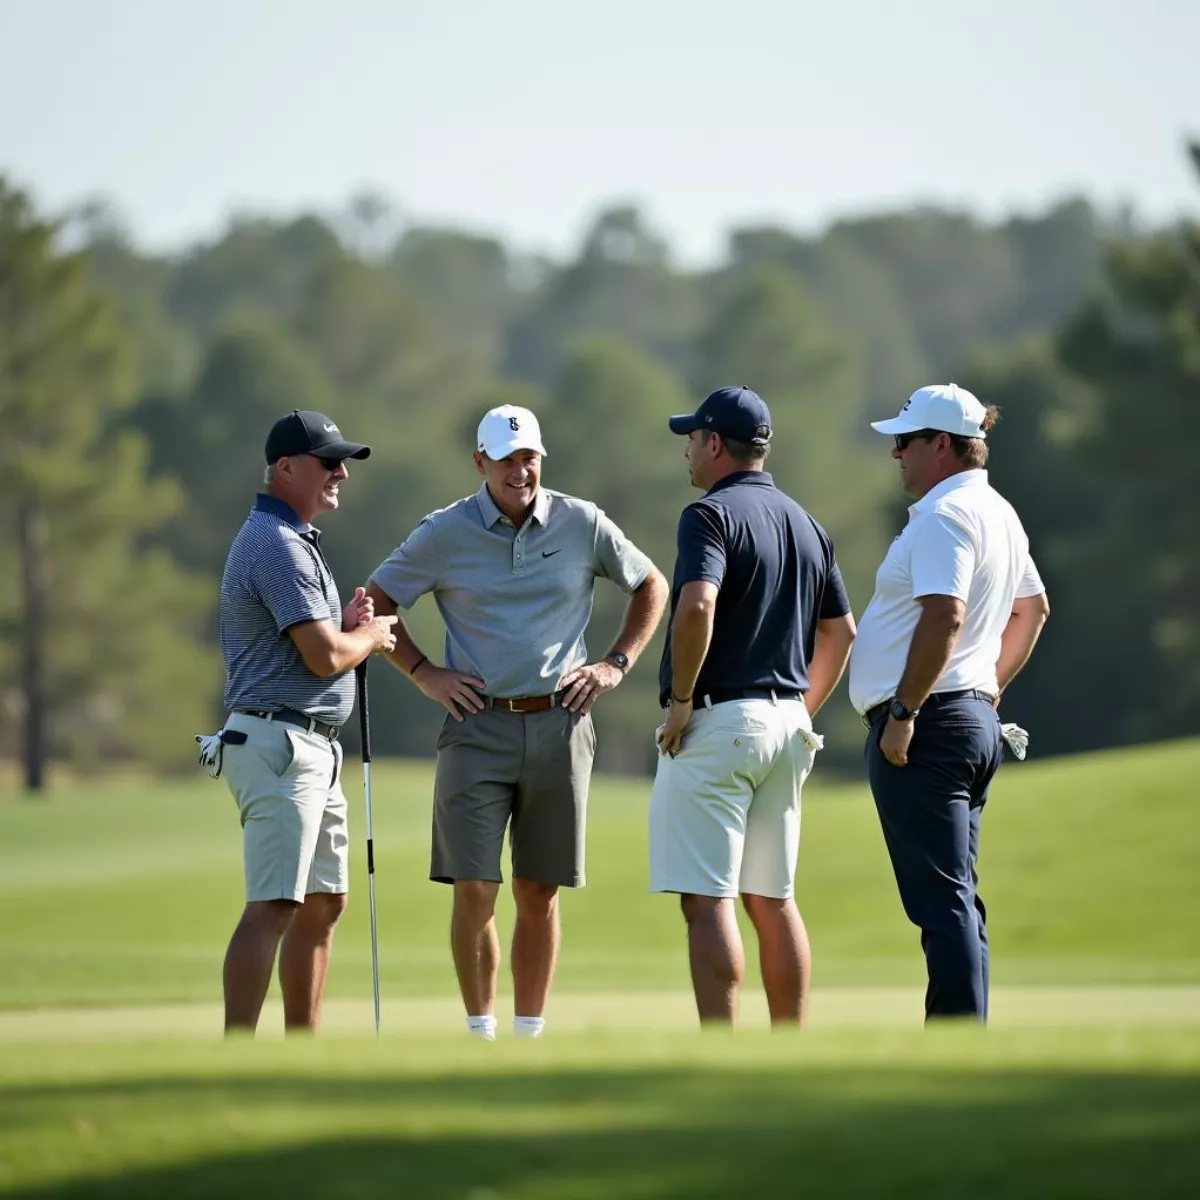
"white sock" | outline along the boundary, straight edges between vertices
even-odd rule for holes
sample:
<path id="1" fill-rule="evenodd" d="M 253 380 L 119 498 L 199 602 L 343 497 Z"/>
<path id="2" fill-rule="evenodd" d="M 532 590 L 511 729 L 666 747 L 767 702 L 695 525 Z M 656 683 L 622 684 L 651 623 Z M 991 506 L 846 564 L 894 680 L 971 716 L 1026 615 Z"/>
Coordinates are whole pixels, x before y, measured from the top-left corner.
<path id="1" fill-rule="evenodd" d="M 482 1040 L 495 1041 L 496 1023 L 495 1016 L 491 1014 L 473 1016 L 467 1016 L 466 1021 L 469 1034 Z"/>
<path id="2" fill-rule="evenodd" d="M 525 1038 L 539 1038 L 543 1033 L 545 1022 L 542 1017 L 514 1016 L 513 1021 L 513 1032 L 515 1036 Z"/>

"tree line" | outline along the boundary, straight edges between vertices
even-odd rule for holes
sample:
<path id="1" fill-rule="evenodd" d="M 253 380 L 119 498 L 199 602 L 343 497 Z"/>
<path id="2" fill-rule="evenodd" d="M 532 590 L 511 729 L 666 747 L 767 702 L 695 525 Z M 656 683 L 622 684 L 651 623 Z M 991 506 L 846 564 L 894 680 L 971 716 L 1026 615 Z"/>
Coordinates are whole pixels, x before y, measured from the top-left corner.
<path id="1" fill-rule="evenodd" d="M 16 183 L 0 175 L 0 410 L 4 544 L 14 568 L 0 583 L 0 755 L 23 762 L 27 786 L 41 787 L 47 762 L 138 762 L 165 771 L 191 763 L 191 735 L 220 719 L 215 602 L 224 555 L 261 481 L 264 432 L 292 407 L 324 410 L 375 453 L 353 469 L 325 538 L 342 589 L 351 590 L 428 512 L 474 490 L 473 428 L 486 407 L 511 400 L 538 412 L 549 449 L 543 483 L 596 501 L 670 574 L 678 512 L 694 495 L 666 420 L 723 383 L 747 383 L 768 399 L 777 429 L 769 470 L 832 532 L 857 613 L 870 597 L 874 570 L 906 514 L 888 444 L 866 422 L 895 411 L 915 386 L 952 378 L 1003 410 L 992 444 L 992 481 L 1018 506 L 1055 609 L 1038 654 L 1006 698 L 1005 712 L 1032 730 L 1036 754 L 1060 753 L 1192 733 L 1200 715 L 1200 563 L 1187 530 L 1200 502 L 1194 417 L 1200 407 L 1200 226 L 1193 219 L 1148 229 L 1074 199 L 1036 215 L 995 222 L 928 208 L 841 221 L 810 237 L 777 226 L 737 229 L 716 269 L 685 270 L 636 207 L 601 211 L 569 261 L 529 255 L 472 231 L 405 225 L 384 198 L 364 193 L 338 213 L 234 220 L 217 237 L 173 256 L 144 253 L 106 205 L 93 203 L 60 217 L 40 212 Z M 636 772 L 652 766 L 659 635 L 642 664 L 597 710 L 601 767 Z M 379 753 L 430 754 L 440 716 L 403 678 L 379 666 L 372 678 Z M 827 763 L 856 770 L 862 733 L 841 691 L 822 715 Z M 601 653 L 618 622 L 622 596 L 600 584 L 590 643 Z M 411 616 L 422 645 L 441 646 L 440 621 L 426 599 Z M 1200 150 L 1188 148 L 1200 182 Z"/>

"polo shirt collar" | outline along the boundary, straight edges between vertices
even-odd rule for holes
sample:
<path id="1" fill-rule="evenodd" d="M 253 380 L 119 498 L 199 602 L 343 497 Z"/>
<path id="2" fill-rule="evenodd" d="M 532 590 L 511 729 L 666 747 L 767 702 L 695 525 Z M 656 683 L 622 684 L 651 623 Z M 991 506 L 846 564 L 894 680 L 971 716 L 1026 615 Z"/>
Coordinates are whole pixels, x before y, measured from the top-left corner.
<path id="1" fill-rule="evenodd" d="M 709 489 L 706 495 L 710 495 L 727 487 L 744 484 L 763 486 L 774 486 L 773 476 L 764 470 L 746 470 L 731 473 L 720 480 Z"/>
<path id="2" fill-rule="evenodd" d="M 265 493 L 257 493 L 253 509 L 274 515 L 303 534 L 316 533 L 315 527 L 305 521 L 285 502 L 278 498 Z"/>
<path id="3" fill-rule="evenodd" d="M 507 519 L 495 502 L 485 482 L 480 488 L 476 495 L 485 527 L 490 528 L 503 519 Z M 531 518 L 544 527 L 547 523 L 550 507 L 550 495 L 539 485 L 536 494 Z"/>
<path id="4" fill-rule="evenodd" d="M 934 505 L 937 501 L 954 491 L 964 487 L 988 485 L 988 473 L 986 469 L 978 468 L 955 473 L 933 487 L 919 500 L 909 506 L 910 515 L 915 515 Z"/>

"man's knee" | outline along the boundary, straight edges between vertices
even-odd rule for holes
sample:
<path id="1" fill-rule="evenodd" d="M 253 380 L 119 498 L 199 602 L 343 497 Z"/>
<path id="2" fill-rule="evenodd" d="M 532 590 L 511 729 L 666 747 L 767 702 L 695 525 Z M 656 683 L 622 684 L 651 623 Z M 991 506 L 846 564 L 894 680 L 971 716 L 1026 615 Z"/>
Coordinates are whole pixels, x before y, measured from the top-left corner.
<path id="1" fill-rule="evenodd" d="M 240 922 L 241 926 L 257 933 L 267 933 L 282 936 L 287 930 L 302 906 L 293 900 L 278 899 L 265 901 L 251 901 L 246 904 Z"/>
<path id="2" fill-rule="evenodd" d="M 455 880 L 454 885 L 454 905 L 456 913 L 469 916 L 474 919 L 486 921 L 493 916 L 499 889 L 499 884 L 493 881 L 483 880 Z"/>
<path id="3" fill-rule="evenodd" d="M 680 899 L 682 913 L 689 926 L 698 923 L 710 923 L 718 921 L 722 915 L 722 907 L 728 907 L 732 903 L 726 898 L 705 896 L 690 894 L 681 894 Z"/>
<path id="4" fill-rule="evenodd" d="M 787 917 L 794 906 L 794 901 L 790 898 L 778 898 L 749 893 L 744 893 L 741 898 L 744 909 L 756 928 L 761 923 L 781 920 Z"/>
<path id="5" fill-rule="evenodd" d="M 303 908 L 303 915 L 306 922 L 332 929 L 336 924 L 345 910 L 347 903 L 346 893 L 311 893 L 306 896 Z"/>
<path id="6" fill-rule="evenodd" d="M 515 904 L 519 912 L 528 915 L 542 915 L 550 913 L 557 905 L 558 885 L 540 883 L 532 880 L 514 878 L 512 887 Z"/>

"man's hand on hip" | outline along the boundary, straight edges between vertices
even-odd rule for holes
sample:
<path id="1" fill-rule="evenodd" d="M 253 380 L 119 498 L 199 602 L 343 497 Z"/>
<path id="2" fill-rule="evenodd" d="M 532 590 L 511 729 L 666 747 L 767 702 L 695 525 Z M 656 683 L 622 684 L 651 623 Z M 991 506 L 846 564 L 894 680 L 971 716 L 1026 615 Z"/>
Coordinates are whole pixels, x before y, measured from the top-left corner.
<path id="1" fill-rule="evenodd" d="M 660 753 L 673 757 L 681 750 L 684 732 L 693 712 L 693 705 L 690 699 L 682 702 L 673 698 L 668 709 L 665 723 L 658 732 L 657 739 Z"/>
<path id="2" fill-rule="evenodd" d="M 624 677 L 622 669 L 605 660 L 579 667 L 562 680 L 561 689 L 565 692 L 561 704 L 572 711 L 587 714 L 599 696 L 616 688 Z"/>
<path id="3" fill-rule="evenodd" d="M 464 713 L 476 713 L 482 711 L 484 703 L 479 694 L 485 687 L 484 681 L 444 668 L 438 667 L 426 660 L 418 666 L 411 679 L 424 695 L 444 706 L 453 718 L 461 723 L 465 718 Z"/>
<path id="4" fill-rule="evenodd" d="M 908 752 L 914 732 L 915 720 L 899 721 L 889 715 L 882 732 L 879 745 L 881 751 L 888 762 L 897 767 L 907 766 Z"/>

